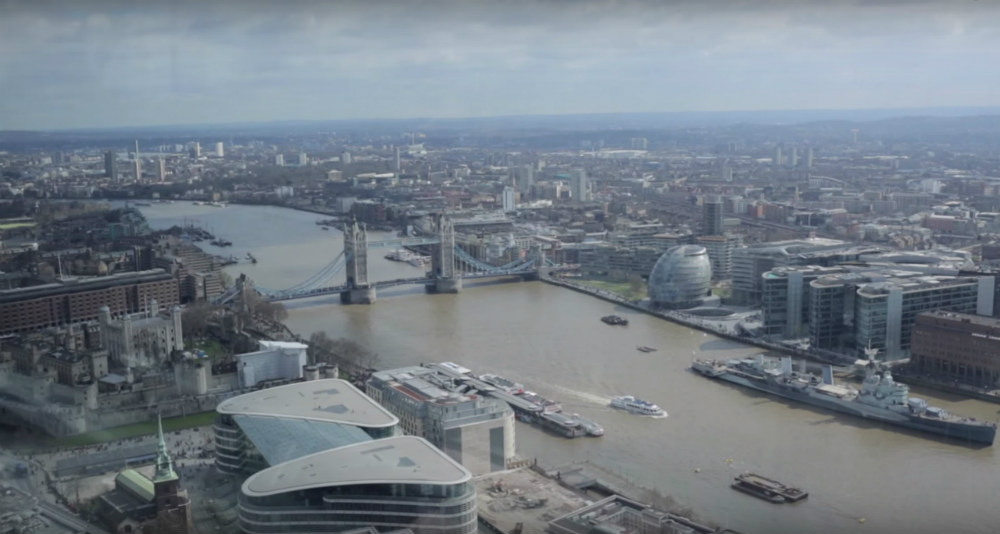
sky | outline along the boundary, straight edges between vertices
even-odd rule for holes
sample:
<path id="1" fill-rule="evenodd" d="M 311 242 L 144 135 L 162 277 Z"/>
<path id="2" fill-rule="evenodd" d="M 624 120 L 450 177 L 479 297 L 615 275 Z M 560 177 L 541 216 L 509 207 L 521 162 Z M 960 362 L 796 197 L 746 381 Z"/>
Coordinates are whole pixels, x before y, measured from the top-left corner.
<path id="1" fill-rule="evenodd" d="M 681 111 L 902 108 L 1000 105 L 1000 3 L 990 0 L 757 0 L 314 0 L 154 0 L 0 0 L 0 131 L 263 121 Z"/>

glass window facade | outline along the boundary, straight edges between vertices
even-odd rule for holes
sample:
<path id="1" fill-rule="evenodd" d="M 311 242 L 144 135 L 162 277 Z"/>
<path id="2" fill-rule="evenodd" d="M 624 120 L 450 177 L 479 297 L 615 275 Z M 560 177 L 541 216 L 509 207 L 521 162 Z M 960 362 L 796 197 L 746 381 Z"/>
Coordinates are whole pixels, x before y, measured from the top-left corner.
<path id="1" fill-rule="evenodd" d="M 670 248 L 655 264 L 649 278 L 648 290 L 651 301 L 656 305 L 672 308 L 677 308 L 697 306 L 710 293 L 712 272 L 710 262 L 705 248 L 693 244 Z"/>
<path id="2" fill-rule="evenodd" d="M 306 532 L 314 533 L 337 532 L 353 528 L 373 526 L 379 529 L 409 528 L 417 534 L 469 534 L 477 531 L 477 510 L 475 489 L 471 482 L 454 484 L 362 484 L 309 489 L 262 497 L 251 497 L 241 494 L 239 498 L 239 518 L 241 529 L 250 534 L 263 533 Z"/>

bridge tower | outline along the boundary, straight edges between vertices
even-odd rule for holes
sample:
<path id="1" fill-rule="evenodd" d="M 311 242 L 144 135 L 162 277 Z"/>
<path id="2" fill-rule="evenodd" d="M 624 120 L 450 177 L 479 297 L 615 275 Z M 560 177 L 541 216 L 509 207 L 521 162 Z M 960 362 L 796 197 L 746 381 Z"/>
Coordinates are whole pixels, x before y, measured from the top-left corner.
<path id="1" fill-rule="evenodd" d="M 376 301 L 376 288 L 368 282 L 367 271 L 368 247 L 367 230 L 363 224 L 359 226 L 356 220 L 346 226 L 343 231 L 344 249 L 347 261 L 346 266 L 347 288 L 341 294 L 342 303 L 363 304 L 370 304 Z"/>
<path id="2" fill-rule="evenodd" d="M 432 271 L 434 280 L 433 284 L 427 287 L 432 291 L 438 293 L 459 293 L 462 288 L 462 278 L 456 267 L 455 252 L 455 234 L 453 222 L 443 214 L 439 214 L 437 224 L 440 241 L 439 248 L 432 258 Z"/>
<path id="3" fill-rule="evenodd" d="M 526 273 L 521 277 L 525 280 L 536 280 L 540 279 L 543 269 L 545 266 L 545 254 L 541 247 L 537 244 L 530 247 L 529 254 L 534 261 L 534 270 Z"/>

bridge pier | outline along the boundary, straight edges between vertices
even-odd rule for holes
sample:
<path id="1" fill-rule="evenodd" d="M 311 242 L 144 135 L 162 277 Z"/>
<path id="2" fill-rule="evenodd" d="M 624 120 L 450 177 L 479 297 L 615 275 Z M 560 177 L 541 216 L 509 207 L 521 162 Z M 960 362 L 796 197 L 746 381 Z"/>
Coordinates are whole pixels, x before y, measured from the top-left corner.
<path id="1" fill-rule="evenodd" d="M 345 304 L 373 304 L 376 300 L 376 289 L 373 285 L 368 287 L 354 288 L 348 289 L 340 293 L 341 302 Z"/>
<path id="2" fill-rule="evenodd" d="M 462 288 L 462 278 L 458 277 L 450 279 L 436 279 L 433 283 L 426 286 L 429 293 L 447 293 L 456 294 L 461 292 Z"/>

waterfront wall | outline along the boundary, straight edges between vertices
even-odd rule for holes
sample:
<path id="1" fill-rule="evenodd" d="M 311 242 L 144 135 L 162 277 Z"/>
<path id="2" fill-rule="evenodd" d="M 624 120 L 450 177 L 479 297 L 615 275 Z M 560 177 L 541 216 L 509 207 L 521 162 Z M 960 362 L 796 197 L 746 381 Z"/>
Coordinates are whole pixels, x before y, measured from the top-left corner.
<path id="1" fill-rule="evenodd" d="M 607 291 L 575 283 L 570 281 L 549 276 L 542 276 L 541 280 L 546 283 L 563 287 L 586 294 L 644 313 L 651 315 L 728 340 L 821 363 L 836 365 L 843 365 L 849 363 L 853 363 L 854 359 L 846 356 L 842 358 L 836 358 L 790 347 L 758 338 L 739 335 L 715 329 L 701 322 L 697 318 L 688 316 L 678 312 L 653 309 L 638 302 L 629 300 Z"/>

